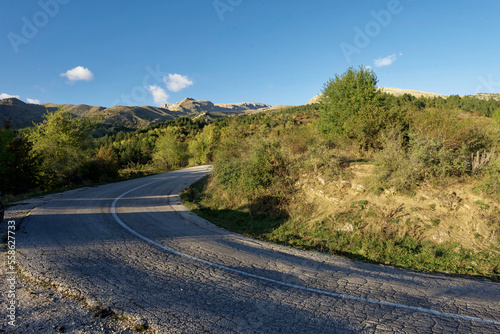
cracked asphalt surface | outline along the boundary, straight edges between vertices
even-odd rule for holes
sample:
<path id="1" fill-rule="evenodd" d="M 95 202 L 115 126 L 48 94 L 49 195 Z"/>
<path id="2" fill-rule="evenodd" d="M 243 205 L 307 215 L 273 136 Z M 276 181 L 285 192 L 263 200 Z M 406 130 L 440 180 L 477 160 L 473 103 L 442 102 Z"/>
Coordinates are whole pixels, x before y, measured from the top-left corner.
<path id="1" fill-rule="evenodd" d="M 215 333 L 500 333 L 500 285 L 491 281 L 411 272 L 389 267 L 358 262 L 334 256 L 298 250 L 250 239 L 221 229 L 192 214 L 180 202 L 178 192 L 209 172 L 209 166 L 200 166 L 140 179 L 70 191 L 37 207 L 23 220 L 17 235 L 17 257 L 23 274 L 39 282 L 50 282 L 86 300 L 87 305 L 110 309 L 119 314 L 138 319 L 159 332 Z"/>

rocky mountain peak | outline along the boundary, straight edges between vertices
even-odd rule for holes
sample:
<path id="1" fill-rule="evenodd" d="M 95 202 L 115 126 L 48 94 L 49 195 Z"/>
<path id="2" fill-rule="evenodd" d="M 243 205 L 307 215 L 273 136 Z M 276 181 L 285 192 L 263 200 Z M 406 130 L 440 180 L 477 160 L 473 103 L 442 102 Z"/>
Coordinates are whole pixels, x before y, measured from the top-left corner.
<path id="1" fill-rule="evenodd" d="M 215 104 L 210 101 L 202 100 L 198 100 L 188 97 L 177 103 L 170 104 L 170 103 L 163 104 L 160 108 L 166 109 L 171 111 L 188 112 L 241 112 L 257 110 L 266 110 L 272 107 L 266 104 L 260 103 L 253 103 L 245 102 L 241 103 L 221 104 Z"/>
<path id="2" fill-rule="evenodd" d="M 0 99 L 0 105 L 13 106 L 24 106 L 28 104 L 16 98 L 12 98 L 14 97 L 10 98 Z"/>

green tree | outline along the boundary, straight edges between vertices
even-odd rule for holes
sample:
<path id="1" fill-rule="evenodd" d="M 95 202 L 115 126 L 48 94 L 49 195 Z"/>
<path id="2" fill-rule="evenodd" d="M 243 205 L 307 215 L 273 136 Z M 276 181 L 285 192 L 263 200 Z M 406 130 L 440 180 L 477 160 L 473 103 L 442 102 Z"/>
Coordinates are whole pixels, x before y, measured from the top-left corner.
<path id="1" fill-rule="evenodd" d="M 183 166 L 187 163 L 188 157 L 187 146 L 180 138 L 180 130 L 176 127 L 168 127 L 157 140 L 153 156 L 153 160 L 154 164 L 161 168 L 169 169 L 170 168 L 175 168 Z"/>
<path id="2" fill-rule="evenodd" d="M 202 132 L 198 133 L 188 144 L 189 153 L 191 157 L 190 164 L 194 165 L 198 165 L 208 163 L 212 161 L 215 147 L 217 139 L 219 135 L 215 125 L 212 124 L 205 127 Z"/>
<path id="3" fill-rule="evenodd" d="M 34 176 L 36 168 L 35 161 L 31 158 L 29 153 L 31 149 L 29 142 L 18 133 L 9 128 L 8 123 L 5 128 L 0 128 L 0 190 L 4 193 L 22 193 L 34 188 Z"/>
<path id="4" fill-rule="evenodd" d="M 89 134 L 85 129 L 86 125 L 81 121 L 72 118 L 70 114 L 59 108 L 56 112 L 49 112 L 44 116 L 45 120 L 40 124 L 31 129 L 28 135 L 28 139 L 32 144 L 32 156 L 40 161 L 40 168 L 38 177 L 41 187 L 50 188 L 62 186 L 78 178 L 78 172 L 81 165 L 88 159 L 91 142 L 91 138 Z"/>
<path id="5" fill-rule="evenodd" d="M 5 180 L 5 176 L 9 174 L 9 165 L 15 161 L 15 158 L 9 148 L 14 139 L 14 134 L 12 130 L 7 128 L 6 129 L 0 128 L 0 176 L 2 180 Z M 3 181 L 2 186 L 4 185 L 5 181 Z"/>
<path id="6" fill-rule="evenodd" d="M 500 108 L 499 108 L 494 111 L 493 110 L 492 117 L 492 118 L 498 122 L 500 125 Z"/>
<path id="7" fill-rule="evenodd" d="M 329 141 L 333 142 L 340 137 L 348 138 L 356 141 L 363 147 L 374 145 L 378 132 L 384 127 L 386 112 L 384 109 L 383 96 L 376 88 L 377 78 L 374 72 L 360 65 L 359 69 L 351 68 L 341 75 L 336 75 L 325 84 L 322 92 L 323 96 L 320 100 L 320 115 L 319 128 Z"/>

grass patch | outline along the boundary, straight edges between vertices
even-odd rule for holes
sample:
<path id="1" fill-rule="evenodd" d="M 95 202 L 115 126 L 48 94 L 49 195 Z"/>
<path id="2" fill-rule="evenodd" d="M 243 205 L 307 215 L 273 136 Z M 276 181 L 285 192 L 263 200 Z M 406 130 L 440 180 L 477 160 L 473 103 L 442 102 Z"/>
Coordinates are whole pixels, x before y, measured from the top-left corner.
<path id="1" fill-rule="evenodd" d="M 491 207 L 489 205 L 480 200 L 479 200 L 475 202 L 477 203 L 475 204 L 478 204 L 482 210 L 487 210 Z"/>
<path id="2" fill-rule="evenodd" d="M 306 224 L 295 221 L 283 225 L 268 236 L 267 240 L 303 249 L 319 251 L 331 254 L 341 255 L 370 262 L 390 265 L 422 271 L 435 272 L 447 272 L 457 274 L 488 276 L 499 279 L 498 265 L 500 264 L 500 257 L 493 257 L 487 253 L 475 253 L 471 250 L 463 249 L 457 252 L 458 243 L 448 243 L 438 244 L 430 242 L 421 242 L 409 236 L 396 237 L 387 235 L 383 232 L 354 231 L 354 232 L 319 230 L 310 231 Z M 474 261 L 479 265 L 474 266 L 470 264 Z"/>
<path id="3" fill-rule="evenodd" d="M 432 225 L 434 226 L 438 226 L 440 223 L 440 219 L 431 219 Z"/>
<path id="4" fill-rule="evenodd" d="M 181 199 L 186 207 L 190 210 L 217 225 L 226 229 L 254 238 L 261 238 L 267 233 L 271 232 L 281 224 L 284 220 L 285 215 L 283 212 L 283 218 L 276 218 L 276 215 L 252 214 L 251 205 L 240 206 L 233 209 L 227 209 L 214 207 L 210 207 L 207 202 L 207 198 L 203 195 L 203 191 L 208 181 L 209 176 L 206 176 L 184 190 L 180 195 Z M 267 199 L 258 199 L 259 203 Z"/>

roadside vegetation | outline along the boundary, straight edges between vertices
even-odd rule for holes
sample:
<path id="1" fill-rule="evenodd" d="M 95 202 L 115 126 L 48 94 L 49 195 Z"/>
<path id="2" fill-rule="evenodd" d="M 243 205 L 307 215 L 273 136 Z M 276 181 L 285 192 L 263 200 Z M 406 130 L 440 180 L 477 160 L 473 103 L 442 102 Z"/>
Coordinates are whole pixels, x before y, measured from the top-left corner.
<path id="1" fill-rule="evenodd" d="M 42 124 L 16 132 L 4 126 L 0 131 L 0 190 L 8 196 L 36 191 L 52 191 L 71 187 L 125 179 L 199 164 L 214 163 L 213 173 L 186 190 L 181 196 L 188 206 L 212 222 L 229 229 L 256 238 L 300 248 L 347 256 L 356 259 L 420 270 L 484 276 L 499 280 L 500 274 L 500 101 L 454 96 L 446 98 L 416 98 L 410 95 L 394 96 L 377 91 L 377 77 L 371 70 L 361 67 L 350 69 L 326 82 L 320 103 L 245 116 L 230 117 L 212 120 L 181 118 L 136 131 L 120 132 L 99 136 L 94 124 L 73 119 L 62 110 L 48 114 Z"/>
<path id="2" fill-rule="evenodd" d="M 232 119 L 215 153 L 214 173 L 185 191 L 183 197 L 189 207 L 216 224 L 252 237 L 295 247 L 341 255 L 357 259 L 425 271 L 484 276 L 497 280 L 500 276 L 500 181 L 499 157 L 496 150 L 500 142 L 500 124 L 496 118 L 500 102 L 453 96 L 449 98 L 418 98 L 408 95 L 397 97 L 378 92 L 376 88 L 377 79 L 374 73 L 364 68 L 351 69 L 325 83 L 321 103 L 288 110 L 255 118 Z"/>

